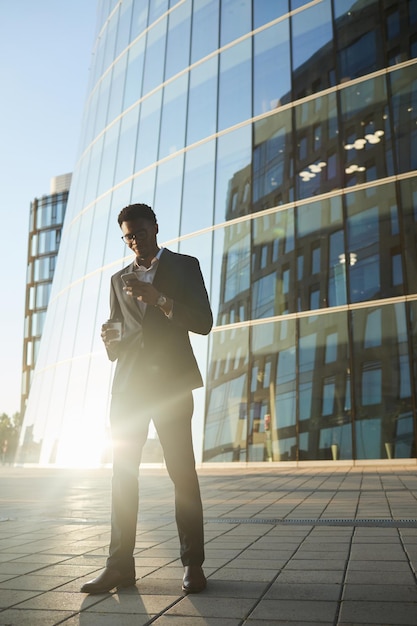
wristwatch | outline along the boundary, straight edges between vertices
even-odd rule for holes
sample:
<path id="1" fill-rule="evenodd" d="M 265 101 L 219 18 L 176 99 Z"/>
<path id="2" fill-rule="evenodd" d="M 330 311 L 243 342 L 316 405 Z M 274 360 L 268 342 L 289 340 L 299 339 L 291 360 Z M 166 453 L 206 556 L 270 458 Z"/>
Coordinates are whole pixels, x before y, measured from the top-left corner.
<path id="1" fill-rule="evenodd" d="M 161 293 L 158 297 L 156 304 L 156 306 L 161 307 L 162 307 L 166 304 L 167 300 L 167 298 L 162 294 Z"/>

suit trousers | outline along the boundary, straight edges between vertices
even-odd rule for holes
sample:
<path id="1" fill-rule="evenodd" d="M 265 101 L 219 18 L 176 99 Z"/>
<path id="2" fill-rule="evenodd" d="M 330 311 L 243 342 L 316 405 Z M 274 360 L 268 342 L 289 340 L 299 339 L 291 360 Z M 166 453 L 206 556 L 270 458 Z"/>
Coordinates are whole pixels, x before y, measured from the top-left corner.
<path id="1" fill-rule="evenodd" d="M 175 489 L 175 514 L 180 544 L 180 555 L 183 565 L 201 565 L 204 560 L 203 512 L 192 442 L 191 420 L 193 411 L 193 397 L 191 391 L 182 392 L 153 390 L 151 385 L 142 384 L 143 390 L 134 394 L 117 393 L 112 396 L 110 415 L 113 446 L 113 460 L 111 538 L 107 566 L 129 576 L 135 573 L 134 556 L 139 498 L 138 474 L 143 446 L 146 442 L 150 420 L 153 420 L 164 454 L 167 470 Z"/>

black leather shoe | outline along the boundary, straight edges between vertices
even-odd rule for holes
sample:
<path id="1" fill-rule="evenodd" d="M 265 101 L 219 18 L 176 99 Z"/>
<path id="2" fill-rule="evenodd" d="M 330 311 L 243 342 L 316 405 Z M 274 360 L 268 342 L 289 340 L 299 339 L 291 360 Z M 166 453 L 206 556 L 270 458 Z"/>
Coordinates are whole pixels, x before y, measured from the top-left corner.
<path id="1" fill-rule="evenodd" d="M 198 593 L 202 591 L 206 588 L 207 584 L 206 578 L 204 574 L 203 570 L 201 566 L 194 565 L 184 566 L 184 574 L 183 579 L 182 590 L 187 593 Z"/>
<path id="2" fill-rule="evenodd" d="M 105 568 L 99 576 L 92 580 L 84 584 L 81 588 L 81 592 L 85 593 L 94 594 L 106 593 L 115 588 L 120 588 L 134 586 L 136 582 L 135 576 L 129 576 L 121 574 L 118 570 Z"/>

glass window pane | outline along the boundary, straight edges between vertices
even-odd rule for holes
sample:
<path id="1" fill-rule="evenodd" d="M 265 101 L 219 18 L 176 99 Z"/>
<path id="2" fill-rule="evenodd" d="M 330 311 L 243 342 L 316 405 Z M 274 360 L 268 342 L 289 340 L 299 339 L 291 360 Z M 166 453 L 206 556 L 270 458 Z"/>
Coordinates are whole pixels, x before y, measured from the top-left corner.
<path id="1" fill-rule="evenodd" d="M 87 177 L 86 178 L 86 185 L 85 196 L 83 200 L 83 206 L 85 206 L 94 200 L 97 195 L 97 187 L 100 168 L 100 162 L 103 148 L 104 138 L 104 134 L 95 142 L 91 149 L 91 154 Z"/>
<path id="2" fill-rule="evenodd" d="M 152 168 L 135 177 L 132 186 L 132 202 L 145 203 L 152 207 L 154 202 L 155 181 L 156 177 L 156 168 Z"/>
<path id="3" fill-rule="evenodd" d="M 148 25 L 150 25 L 160 17 L 164 13 L 168 10 L 168 0 L 150 0 L 149 7 L 149 16 Z"/>
<path id="4" fill-rule="evenodd" d="M 221 5 L 220 32 L 220 45 L 223 46 L 243 35 L 251 31 L 251 23 L 252 21 L 251 10 L 252 0 L 241 0 L 237 2 L 234 0 L 222 0 Z"/>
<path id="5" fill-rule="evenodd" d="M 168 26 L 167 47 L 165 73 L 165 80 L 170 78 L 189 65 L 190 46 L 191 10 L 191 1 L 189 0 L 170 13 L 168 20 Z"/>
<path id="6" fill-rule="evenodd" d="M 255 29 L 283 15 L 289 11 L 289 4 L 288 0 L 274 0 L 272 3 L 271 0 L 256 0 L 253 5 L 254 16 L 253 14 L 254 29 Z"/>
<path id="7" fill-rule="evenodd" d="M 159 155 L 159 159 L 174 153 L 183 148 L 185 143 L 186 108 L 188 79 L 188 75 L 183 75 L 164 87 L 160 136 Z"/>
<path id="8" fill-rule="evenodd" d="M 309 197 L 341 187 L 342 183 L 339 174 L 339 137 L 337 133 L 331 134 L 329 129 L 333 123 L 337 124 L 337 113 L 336 94 L 332 93 L 316 100 L 303 103 L 295 108 L 296 138 L 298 149 L 296 167 L 297 195 L 299 199 Z M 321 141 L 317 142 L 317 135 L 319 125 Z"/>
<path id="9" fill-rule="evenodd" d="M 292 53 L 294 89 L 294 99 L 299 98 L 326 88 L 330 86 L 329 75 L 334 68 L 333 63 L 333 55 L 328 53 L 333 39 L 331 11 L 331 0 L 324 0 L 292 16 Z"/>
<path id="10" fill-rule="evenodd" d="M 95 120 L 93 138 L 95 137 L 102 131 L 106 124 L 109 99 L 111 82 L 110 83 L 111 75 L 109 71 L 103 79 L 100 84 L 98 90 L 97 106 Z"/>
<path id="11" fill-rule="evenodd" d="M 353 367 L 355 390 L 357 457 L 367 459 L 406 456 L 412 456 L 413 425 L 406 426 L 406 421 L 402 417 L 410 411 L 411 405 L 410 366 L 408 352 L 406 313 L 404 302 L 370 309 L 360 309 L 352 312 L 352 328 L 354 344 L 354 363 Z M 381 337 L 374 338 L 372 323 L 378 310 Z M 401 429 L 405 425 L 403 436 Z"/>
<path id="12" fill-rule="evenodd" d="M 139 114 L 139 105 L 123 116 L 121 120 L 119 141 L 117 151 L 117 158 L 114 185 L 118 184 L 122 180 L 133 174 L 134 168 L 136 148 L 136 139 Z"/>
<path id="13" fill-rule="evenodd" d="M 101 195 L 105 191 L 113 186 L 115 167 L 117 153 L 118 139 L 119 135 L 120 121 L 118 121 L 107 130 L 104 136 L 104 144 L 101 159 L 99 181 L 97 191 L 97 196 Z"/>
<path id="14" fill-rule="evenodd" d="M 88 273 L 98 269 L 102 266 L 107 235 L 108 233 L 110 199 L 110 195 L 109 193 L 95 204 L 94 211 L 94 245 L 88 245 L 88 251 L 86 269 L 86 273 Z"/>
<path id="15" fill-rule="evenodd" d="M 189 94 L 187 120 L 187 146 L 215 133 L 216 129 L 217 111 L 217 86 L 218 58 L 216 57 L 211 59 L 191 70 L 190 75 Z"/>
<path id="16" fill-rule="evenodd" d="M 121 6 L 120 10 L 119 21 L 117 31 L 116 47 L 115 54 L 116 59 L 122 51 L 126 48 L 129 43 L 130 30 L 131 26 L 132 10 L 133 0 L 124 0 Z"/>
<path id="17" fill-rule="evenodd" d="M 294 242 L 294 212 L 291 210 L 281 211 L 256 219 L 252 223 L 252 305 L 251 317 L 255 319 L 269 316 L 280 315 L 294 309 L 294 289 L 289 289 L 289 285 L 294 279 L 294 263 L 293 246 L 290 242 Z M 268 252 L 266 257 L 272 259 L 263 264 L 264 249 Z"/>
<path id="18" fill-rule="evenodd" d="M 211 141 L 205 144 L 187 152 L 185 156 L 185 170 L 182 203 L 181 224 L 180 233 L 181 235 L 193 232 L 212 225 L 213 221 L 214 172 L 215 160 L 215 141 Z"/>
<path id="19" fill-rule="evenodd" d="M 409 179 L 400 182 L 400 211 L 403 216 L 403 231 L 404 243 L 403 250 L 407 281 L 406 293 L 417 293 L 417 274 L 416 270 L 417 264 L 417 178 Z"/>
<path id="20" fill-rule="evenodd" d="M 204 461 L 246 461 L 247 421 L 247 368 L 249 349 L 249 332 L 248 328 L 241 328 L 238 333 L 233 330 L 212 333 L 210 342 L 209 371 L 207 386 L 207 406 L 204 442 Z M 242 356 L 237 364 L 232 356 L 238 353 Z"/>
<path id="21" fill-rule="evenodd" d="M 254 124 L 254 139 L 255 143 L 253 157 L 253 212 L 287 203 L 293 198 L 293 185 L 292 132 L 291 111 L 284 111 L 259 121 Z"/>
<path id="22" fill-rule="evenodd" d="M 182 154 L 158 166 L 157 174 L 154 206 L 154 210 L 157 216 L 159 225 L 159 236 L 161 243 L 179 236 L 179 223 L 183 174 L 184 155 Z"/>
<path id="23" fill-rule="evenodd" d="M 395 146 L 398 165 L 398 173 L 401 173 L 417 169 L 417 135 L 416 131 L 417 117 L 417 66 L 412 66 L 390 73 L 390 86 L 392 94 L 391 99 L 393 112 L 395 132 Z"/>
<path id="24" fill-rule="evenodd" d="M 127 59 L 127 55 L 125 53 L 113 68 L 110 91 L 109 107 L 107 113 L 107 124 L 109 124 L 122 112 L 123 92 L 125 81 Z"/>
<path id="25" fill-rule="evenodd" d="M 391 124 L 387 107 L 386 77 L 379 77 L 368 81 L 364 81 L 358 85 L 341 90 L 341 105 L 343 124 L 344 150 L 346 184 L 351 186 L 377 177 L 381 178 L 394 173 L 391 160 L 389 156 L 392 151 L 391 134 Z"/>
<path id="26" fill-rule="evenodd" d="M 251 63 L 251 44 L 250 40 L 245 40 L 220 54 L 219 99 L 218 124 L 218 130 L 222 130 L 247 119 L 251 117 L 252 70 Z"/>
<path id="27" fill-rule="evenodd" d="M 166 35 L 167 25 L 167 19 L 165 18 L 148 31 L 147 37 L 143 84 L 143 96 L 162 83 L 165 58 Z"/>
<path id="28" fill-rule="evenodd" d="M 206 56 L 218 48 L 219 32 L 219 0 L 194 0 L 193 6 L 192 27 L 191 52 L 191 64 Z"/>
<path id="29" fill-rule="evenodd" d="M 217 151 L 215 198 L 215 224 L 249 213 L 250 207 L 250 201 L 246 203 L 244 192 L 246 181 L 250 180 L 251 170 L 251 128 L 249 125 L 218 138 Z M 238 203 L 234 206 L 232 202 L 234 188 L 238 193 Z"/>
<path id="30" fill-rule="evenodd" d="M 323 316 L 303 318 L 299 320 L 300 339 L 299 343 L 300 425 L 299 459 L 323 459 L 352 458 L 352 440 L 350 418 L 349 379 L 350 381 L 347 317 L 346 312 L 327 314 Z"/>
<path id="31" fill-rule="evenodd" d="M 359 302 L 372 299 L 391 297 L 403 294 L 404 286 L 394 285 L 392 277 L 392 256 L 396 255 L 397 237 L 390 235 L 391 209 L 396 200 L 396 193 L 394 185 L 389 184 L 366 191 L 360 191 L 348 194 L 346 198 L 348 209 L 347 231 L 348 235 L 348 262 L 345 267 L 349 275 L 350 293 L 350 302 Z"/>
<path id="32" fill-rule="evenodd" d="M 248 306 L 250 294 L 250 227 L 249 222 L 229 226 L 214 232 L 213 269 L 213 282 L 210 297 L 214 318 L 218 324 L 228 323 L 237 310 L 240 316 L 249 317 L 249 310 Z"/>
<path id="33" fill-rule="evenodd" d="M 162 90 L 158 90 L 155 94 L 144 100 L 141 105 L 138 139 L 136 151 L 135 170 L 136 172 L 151 164 L 157 160 L 158 145 L 160 125 Z"/>
<path id="34" fill-rule="evenodd" d="M 297 285 L 296 294 L 299 303 L 298 310 L 306 310 L 310 308 L 322 308 L 346 303 L 346 278 L 344 244 L 344 237 L 341 228 L 341 198 L 306 204 L 297 208 L 296 216 L 296 244 L 299 258 L 302 255 L 304 271 L 303 275 L 297 278 Z M 337 204 L 340 210 L 336 211 Z"/>
<path id="35" fill-rule="evenodd" d="M 128 62 L 126 76 L 125 88 L 123 104 L 123 109 L 126 109 L 139 99 L 141 95 L 142 87 L 143 67 L 144 61 L 145 37 L 141 37 L 129 50 L 128 55 Z"/>
<path id="36" fill-rule="evenodd" d="M 334 7 L 336 19 L 335 26 L 337 35 L 335 40 L 338 44 L 338 64 L 339 82 L 343 82 L 366 74 L 381 68 L 383 64 L 381 22 L 378 15 L 377 0 L 366 0 L 360 3 L 344 0 L 334 0 Z"/>
<path id="37" fill-rule="evenodd" d="M 105 44 L 103 60 L 103 64 L 102 71 L 105 71 L 114 59 L 116 38 L 117 33 L 117 29 L 119 14 L 119 7 L 112 15 L 109 21 L 106 25 L 104 32 Z"/>
<path id="38" fill-rule="evenodd" d="M 289 37 L 289 20 L 285 20 L 255 35 L 254 40 L 254 116 L 259 115 L 274 109 L 290 100 L 291 88 Z"/>

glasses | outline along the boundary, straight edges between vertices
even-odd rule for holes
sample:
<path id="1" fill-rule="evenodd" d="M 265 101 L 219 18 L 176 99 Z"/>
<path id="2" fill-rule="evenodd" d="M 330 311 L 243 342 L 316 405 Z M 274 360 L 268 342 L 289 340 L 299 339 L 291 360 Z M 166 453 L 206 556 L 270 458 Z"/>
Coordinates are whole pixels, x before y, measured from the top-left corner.
<path id="1" fill-rule="evenodd" d="M 134 242 L 132 241 L 136 241 L 139 239 L 143 239 L 146 237 L 146 233 L 142 230 L 136 233 L 129 233 L 121 236 L 121 239 L 127 244 Z"/>

